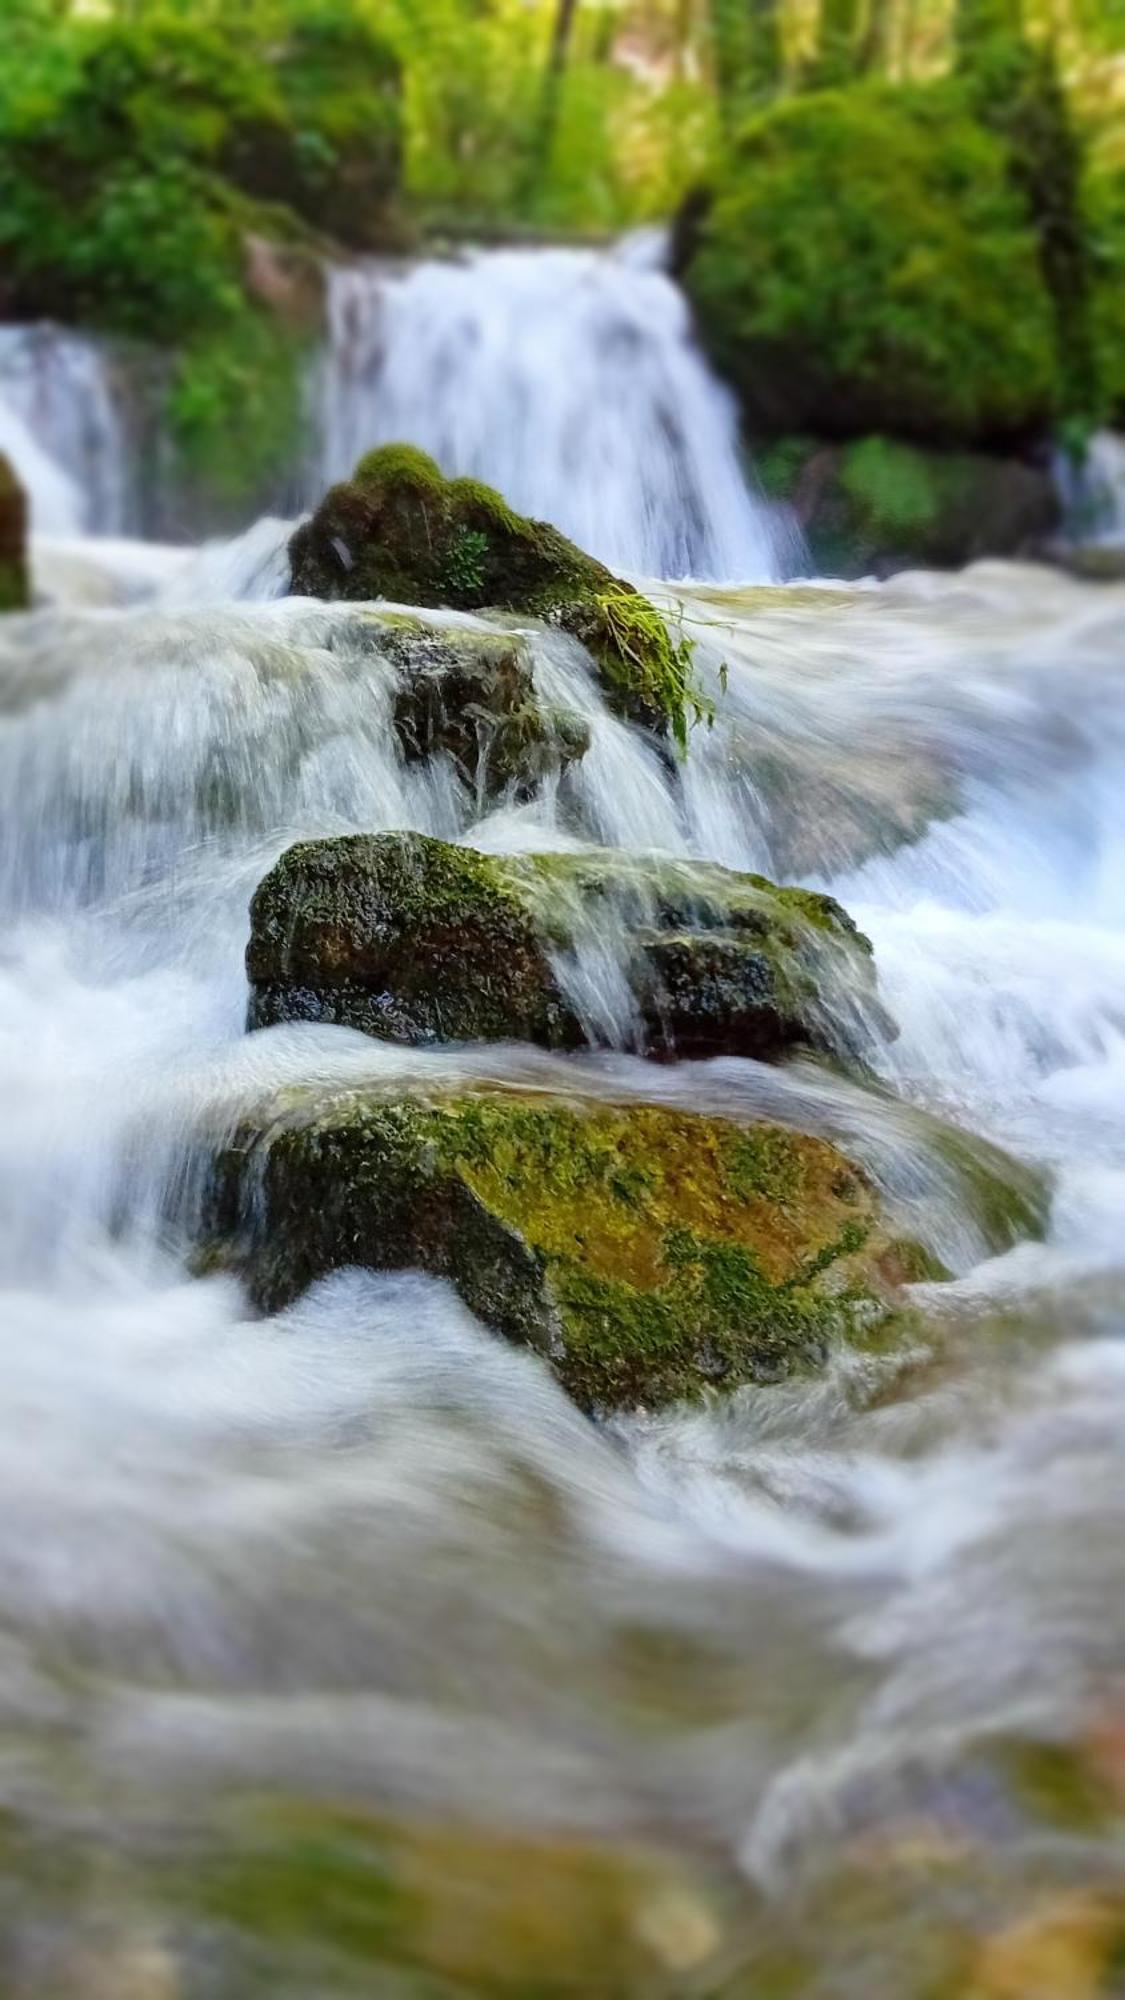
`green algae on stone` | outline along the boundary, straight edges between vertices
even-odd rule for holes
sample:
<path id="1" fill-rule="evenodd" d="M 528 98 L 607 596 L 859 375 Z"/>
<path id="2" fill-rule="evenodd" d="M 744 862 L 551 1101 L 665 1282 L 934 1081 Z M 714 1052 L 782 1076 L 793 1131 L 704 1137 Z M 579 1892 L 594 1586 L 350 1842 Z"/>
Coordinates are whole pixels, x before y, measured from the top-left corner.
<path id="1" fill-rule="evenodd" d="M 0 612 L 26 609 L 30 600 L 27 554 L 28 517 L 25 494 L 8 460 L 0 454 Z"/>
<path id="2" fill-rule="evenodd" d="M 867 1338 L 896 1308 L 896 1281 L 874 1189 L 868 1178 L 827 1141 L 770 1125 L 744 1127 L 724 1119 L 652 1106 L 579 1105 L 564 1099 L 497 1091 L 419 1098 L 360 1091 L 328 1101 L 313 1091 L 290 1098 L 235 1134 L 216 1160 L 206 1227 L 266 1311 L 280 1308 L 329 1271 L 348 1265 L 418 1268 L 450 1279 L 472 1311 L 500 1334 L 543 1355 L 559 1380 L 584 1410 L 662 1404 L 714 1387 L 769 1380 L 823 1361 L 833 1341 Z"/>
<path id="3" fill-rule="evenodd" d="M 492 609 L 522 613 L 551 623 L 579 638 L 595 658 L 609 704 L 633 722 L 670 734 L 683 745 L 691 721 L 706 712 L 705 699 L 693 689 L 690 640 L 671 637 L 666 621 L 634 589 L 550 525 L 516 514 L 496 490 L 469 478 L 446 479 L 434 459 L 412 445 L 390 443 L 364 455 L 350 480 L 332 487 L 310 518 L 298 527 L 289 545 L 292 590 L 310 596 L 478 611 Z"/>
<path id="4" fill-rule="evenodd" d="M 861 1052 L 864 1019 L 877 1005 L 870 947 L 832 899 L 719 867 L 603 851 L 509 857 L 484 856 L 416 834 L 387 834 L 302 843 L 283 856 L 254 895 L 247 965 L 252 991 L 249 1024 L 256 1028 L 288 1019 L 325 1019 L 395 1041 L 525 1039 L 547 1047 L 576 1046 L 585 1038 L 575 1007 L 566 997 L 563 962 L 586 942 L 616 939 L 646 1048 L 661 1056 L 733 1053 L 769 1058 L 800 1044 L 845 1058 Z M 827 1006 L 829 987 L 842 977 L 856 1006 Z"/>
<path id="5" fill-rule="evenodd" d="M 260 885 L 252 901 L 247 966 L 251 987 L 250 1026 L 297 1019 L 337 1022 L 395 1042 L 519 1037 L 552 1046 L 579 1038 L 559 993 L 533 923 L 491 858 L 420 835 L 402 834 L 302 842 L 289 850 Z"/>

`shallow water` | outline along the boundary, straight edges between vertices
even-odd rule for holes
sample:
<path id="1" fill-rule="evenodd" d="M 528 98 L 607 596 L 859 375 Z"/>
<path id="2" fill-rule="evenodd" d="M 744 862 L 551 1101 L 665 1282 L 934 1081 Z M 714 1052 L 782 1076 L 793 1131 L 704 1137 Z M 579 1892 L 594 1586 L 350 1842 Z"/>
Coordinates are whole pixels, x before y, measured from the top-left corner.
<path id="1" fill-rule="evenodd" d="M 679 592 L 718 711 L 676 772 L 605 711 L 578 649 L 554 635 L 526 635 L 545 692 L 589 717 L 594 746 L 572 779 L 489 816 L 443 767 L 405 769 L 387 743 L 391 676 L 374 621 L 345 606 L 217 601 L 270 566 L 263 546 L 142 587 L 166 594 L 138 609 L 48 610 L 0 628 L 0 1095 L 0 1327 L 9 1413 L 0 1438 L 0 1991 L 13 1998 L 230 2000 L 388 1994 L 855 1996 L 1078 1996 L 1119 1990 L 1125 1754 L 1125 737 L 1123 592 L 1007 565 L 865 587 Z M 917 1347 L 884 1360 L 840 1356 L 825 1376 L 595 1429 L 570 1407 L 537 1361 L 488 1336 L 444 1285 L 414 1275 L 338 1274 L 275 1320 L 255 1321 L 231 1279 L 192 1279 L 174 1217 L 209 1136 L 282 1084 L 464 1073 L 795 1120 L 843 1137 L 956 1274 L 921 1290 Z M 325 1027 L 243 1034 L 246 903 L 274 856 L 296 835 L 406 824 L 502 851 L 587 841 L 710 857 L 832 887 L 875 941 L 882 995 L 902 1032 L 877 1052 L 886 1092 L 803 1064 L 776 1071 L 733 1060 L 654 1069 L 631 1051 L 611 935 L 582 969 L 599 1049 L 575 1059 L 519 1050 L 403 1052 Z M 934 1113 L 1052 1176 L 1047 1240 L 990 1258 L 971 1199 L 937 1143 Z"/>

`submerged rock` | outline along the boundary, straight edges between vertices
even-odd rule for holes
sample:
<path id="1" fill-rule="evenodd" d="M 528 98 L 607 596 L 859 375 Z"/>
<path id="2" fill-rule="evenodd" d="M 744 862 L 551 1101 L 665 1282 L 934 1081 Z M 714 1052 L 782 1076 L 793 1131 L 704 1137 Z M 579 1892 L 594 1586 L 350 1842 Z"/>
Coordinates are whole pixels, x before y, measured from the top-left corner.
<path id="1" fill-rule="evenodd" d="M 689 646 L 671 640 L 665 623 L 641 595 L 551 526 L 516 514 L 496 491 L 472 479 L 446 479 L 433 459 L 410 445 L 387 445 L 362 457 L 351 479 L 332 488 L 309 519 L 298 527 L 289 545 L 292 591 L 314 597 L 461 609 L 515 611 L 552 622 L 580 639 L 594 657 L 610 704 L 630 720 L 684 740 L 692 704 Z"/>
<path id="2" fill-rule="evenodd" d="M 832 1342 L 889 1330 L 903 1278 L 919 1274 L 916 1247 L 896 1244 L 883 1229 L 876 1192 L 867 1177 L 826 1141 L 765 1124 L 743 1127 L 721 1119 L 649 1106 L 580 1105 L 561 1099 L 500 1091 L 421 1098 L 358 1092 L 330 1101 L 311 1091 L 291 1093 L 233 1136 L 216 1159 L 204 1231 L 212 1255 L 242 1272 L 259 1307 L 278 1310 L 318 1278 L 342 1266 L 415 1267 L 450 1279 L 470 1309 L 504 1338 L 539 1351 L 576 1402 L 586 1410 L 661 1404 L 715 1386 L 770 1380 L 823 1361 Z"/>
<path id="3" fill-rule="evenodd" d="M 470 629 L 439 629 L 405 619 L 397 626 L 379 629 L 379 651 L 393 662 L 399 676 L 393 712 L 396 734 L 407 761 L 419 761 L 439 753 L 449 757 L 461 778 L 482 800 L 528 795 L 544 776 L 579 759 L 589 746 L 589 729 L 578 716 L 545 712 L 536 693 L 530 656 L 524 644 L 513 635 Z"/>
<path id="4" fill-rule="evenodd" d="M 253 897 L 247 963 L 252 1028 L 294 1019 L 336 1022 L 393 1041 L 523 1039 L 551 1048 L 583 1043 L 582 948 L 614 946 L 632 998 L 634 1038 L 658 1055 L 742 1054 L 770 1059 L 799 1044 L 844 1058 L 855 1053 L 877 1004 L 871 947 L 832 899 L 717 867 L 607 852 L 490 857 L 417 834 L 385 834 L 300 843 L 282 857 Z"/>
<path id="5" fill-rule="evenodd" d="M 27 608 L 30 600 L 27 552 L 28 520 L 26 496 L 8 460 L 0 454 L 0 612 Z"/>

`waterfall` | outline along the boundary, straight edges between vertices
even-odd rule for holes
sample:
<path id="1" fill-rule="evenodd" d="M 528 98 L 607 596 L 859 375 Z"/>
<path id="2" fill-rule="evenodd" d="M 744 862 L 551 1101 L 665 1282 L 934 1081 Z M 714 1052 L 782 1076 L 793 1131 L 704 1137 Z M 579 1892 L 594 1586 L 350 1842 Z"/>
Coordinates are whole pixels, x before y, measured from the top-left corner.
<path id="1" fill-rule="evenodd" d="M 498 487 L 518 510 L 553 522 L 614 568 L 653 576 L 766 582 L 800 565 L 799 537 L 785 515 L 756 494 L 739 450 L 736 410 L 694 343 L 686 301 L 661 267 L 652 236 L 610 249 L 504 249 L 398 266 L 372 262 L 332 267 L 327 280 L 328 334 L 310 374 L 310 444 L 306 466 L 272 504 L 300 495 L 310 505 L 372 445 L 405 439 L 431 452 L 449 473 L 477 476 Z M 137 438 L 149 392 L 133 379 L 130 361 L 96 340 L 45 324 L 0 328 L 0 443 L 29 489 L 34 527 L 39 533 L 160 536 L 182 513 L 167 461 L 140 472 Z"/>
<path id="2" fill-rule="evenodd" d="M 363 448 L 404 438 L 428 450 L 449 474 L 472 475 L 494 484 L 519 511 L 554 522 L 583 547 L 617 569 L 654 576 L 767 581 L 793 566 L 795 534 L 750 488 L 739 454 L 735 408 L 694 345 L 686 301 L 655 259 L 647 238 L 609 252 L 561 248 L 481 251 L 400 268 L 374 263 L 338 267 L 329 278 L 330 338 L 314 394 L 319 443 L 311 492 L 347 475 Z"/>
<path id="3" fill-rule="evenodd" d="M 40 533 L 67 535 L 78 533 L 119 534 L 132 524 L 130 451 L 107 352 L 98 341 L 45 324 L 0 327 L 0 450 L 10 460 L 28 492 L 33 528 Z"/>
<path id="4" fill-rule="evenodd" d="M 1093 437 L 1079 461 L 1067 452 L 1056 455 L 1055 475 L 1062 504 L 1067 535 L 1074 544 L 1110 547 L 1125 545 L 1125 437 L 1104 430 Z"/>

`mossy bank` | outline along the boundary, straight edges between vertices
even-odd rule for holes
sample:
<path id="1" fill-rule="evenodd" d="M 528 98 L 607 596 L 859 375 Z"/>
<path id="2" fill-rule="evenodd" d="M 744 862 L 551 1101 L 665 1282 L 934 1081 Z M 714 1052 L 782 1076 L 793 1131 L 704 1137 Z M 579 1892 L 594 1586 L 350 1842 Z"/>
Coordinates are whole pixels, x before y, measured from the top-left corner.
<path id="1" fill-rule="evenodd" d="M 26 496 L 7 459 L 0 455 L 0 612 L 23 609 L 29 604 L 30 590 L 27 557 L 28 518 Z"/>

